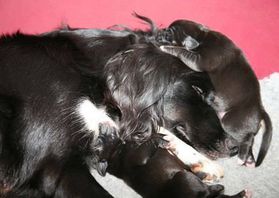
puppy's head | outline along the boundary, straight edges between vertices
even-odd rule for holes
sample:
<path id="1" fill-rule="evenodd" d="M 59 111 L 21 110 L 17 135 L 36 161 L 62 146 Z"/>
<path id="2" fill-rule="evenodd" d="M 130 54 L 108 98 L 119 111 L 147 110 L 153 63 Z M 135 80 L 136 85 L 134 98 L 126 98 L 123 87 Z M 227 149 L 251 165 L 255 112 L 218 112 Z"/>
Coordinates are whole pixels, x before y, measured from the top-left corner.
<path id="1" fill-rule="evenodd" d="M 172 44 L 179 46 L 183 46 L 188 50 L 192 50 L 198 47 L 202 43 L 204 39 L 207 35 L 209 31 L 210 30 L 206 27 L 200 24 L 196 23 L 192 21 L 184 20 L 177 20 L 172 23 L 169 27 L 164 30 L 171 33 L 172 35 Z M 169 40 L 170 36 L 168 36 Z"/>
<path id="2" fill-rule="evenodd" d="M 170 129 L 179 137 L 184 141 L 191 145 L 199 151 L 214 159 L 221 157 L 226 157 L 236 155 L 238 151 L 237 143 L 231 136 L 227 135 L 223 129 L 214 109 L 204 102 L 199 92 L 197 93 L 197 88 L 206 95 L 206 91 L 210 91 L 210 80 L 206 73 L 195 73 L 193 72 L 179 77 L 173 87 L 172 91 L 167 93 L 165 97 L 164 114 L 164 123 L 166 124 L 166 128 Z"/>
<path id="3" fill-rule="evenodd" d="M 161 42 L 162 47 L 161 49 L 166 52 L 178 57 L 187 65 L 193 69 L 194 66 L 188 64 L 194 63 L 198 65 L 197 71 L 207 71 L 221 65 L 225 65 L 234 59 L 235 55 L 239 55 L 240 51 L 233 43 L 229 38 L 219 32 L 213 31 L 202 25 L 191 21 L 185 20 L 176 20 L 167 28 L 160 31 L 167 33 L 160 33 L 163 35 L 167 35 L 170 44 L 168 44 Z M 157 38 L 159 43 L 163 39 Z"/>

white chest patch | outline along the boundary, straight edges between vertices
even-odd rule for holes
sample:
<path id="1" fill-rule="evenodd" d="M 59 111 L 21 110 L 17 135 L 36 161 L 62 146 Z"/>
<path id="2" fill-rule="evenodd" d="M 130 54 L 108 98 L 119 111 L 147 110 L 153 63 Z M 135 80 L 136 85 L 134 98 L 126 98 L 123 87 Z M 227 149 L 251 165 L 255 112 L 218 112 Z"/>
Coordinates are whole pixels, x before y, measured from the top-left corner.
<path id="1" fill-rule="evenodd" d="M 118 128 L 116 124 L 107 114 L 106 110 L 103 108 L 97 108 L 89 99 L 85 98 L 80 101 L 77 106 L 77 112 L 85 126 L 88 131 L 90 131 L 94 132 L 94 137 L 98 137 L 99 133 L 99 126 L 101 123 L 110 125 L 112 127 Z"/>

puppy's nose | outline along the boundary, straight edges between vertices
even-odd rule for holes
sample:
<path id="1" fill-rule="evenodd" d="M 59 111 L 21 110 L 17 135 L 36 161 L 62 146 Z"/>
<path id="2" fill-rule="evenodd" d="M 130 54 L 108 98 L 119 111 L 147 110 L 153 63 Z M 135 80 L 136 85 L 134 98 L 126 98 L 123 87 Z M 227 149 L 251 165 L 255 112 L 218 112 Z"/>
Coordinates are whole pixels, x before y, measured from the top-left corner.
<path id="1" fill-rule="evenodd" d="M 239 153 L 238 152 L 239 149 L 237 141 L 232 138 L 227 138 L 225 142 L 226 144 L 226 146 L 230 154 L 230 156 L 234 156 Z"/>

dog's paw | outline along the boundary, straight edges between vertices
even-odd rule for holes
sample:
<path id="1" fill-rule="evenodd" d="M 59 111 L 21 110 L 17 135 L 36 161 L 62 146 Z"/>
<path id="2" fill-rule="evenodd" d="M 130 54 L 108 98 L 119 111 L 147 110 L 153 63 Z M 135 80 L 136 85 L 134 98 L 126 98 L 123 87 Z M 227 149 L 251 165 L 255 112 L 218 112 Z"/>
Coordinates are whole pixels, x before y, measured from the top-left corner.
<path id="1" fill-rule="evenodd" d="M 224 177 L 224 172 L 222 167 L 216 163 L 215 163 L 211 161 L 204 161 L 190 165 L 190 168 L 192 172 L 196 174 L 200 174 L 203 173 L 204 175 L 202 179 L 204 182 L 209 183 L 217 182 L 222 178 Z"/>
<path id="2" fill-rule="evenodd" d="M 179 158 L 185 165 L 189 166 L 194 173 L 202 172 L 206 174 L 206 176 L 203 180 L 203 181 L 208 182 L 212 182 L 219 181 L 224 175 L 224 171 L 222 167 L 218 164 L 207 158 L 192 147 L 181 140 L 173 134 L 167 130 L 161 127 L 160 129 L 160 133 L 165 135 L 163 138 L 169 142 L 167 147 L 168 151 Z"/>

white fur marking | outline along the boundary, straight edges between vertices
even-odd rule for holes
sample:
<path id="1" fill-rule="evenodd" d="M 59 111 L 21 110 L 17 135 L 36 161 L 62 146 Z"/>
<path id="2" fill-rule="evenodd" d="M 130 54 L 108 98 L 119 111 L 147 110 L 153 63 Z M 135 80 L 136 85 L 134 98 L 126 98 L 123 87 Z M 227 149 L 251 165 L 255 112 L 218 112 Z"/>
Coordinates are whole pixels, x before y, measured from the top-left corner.
<path id="1" fill-rule="evenodd" d="M 99 134 L 99 124 L 102 123 L 108 124 L 112 127 L 118 128 L 117 127 L 117 126 L 113 120 L 108 116 L 105 110 L 101 108 L 97 108 L 89 99 L 84 99 L 80 102 L 79 103 L 77 109 L 78 114 L 80 115 L 84 123 L 87 130 L 92 131 L 96 134 L 93 135 L 97 137 Z"/>

